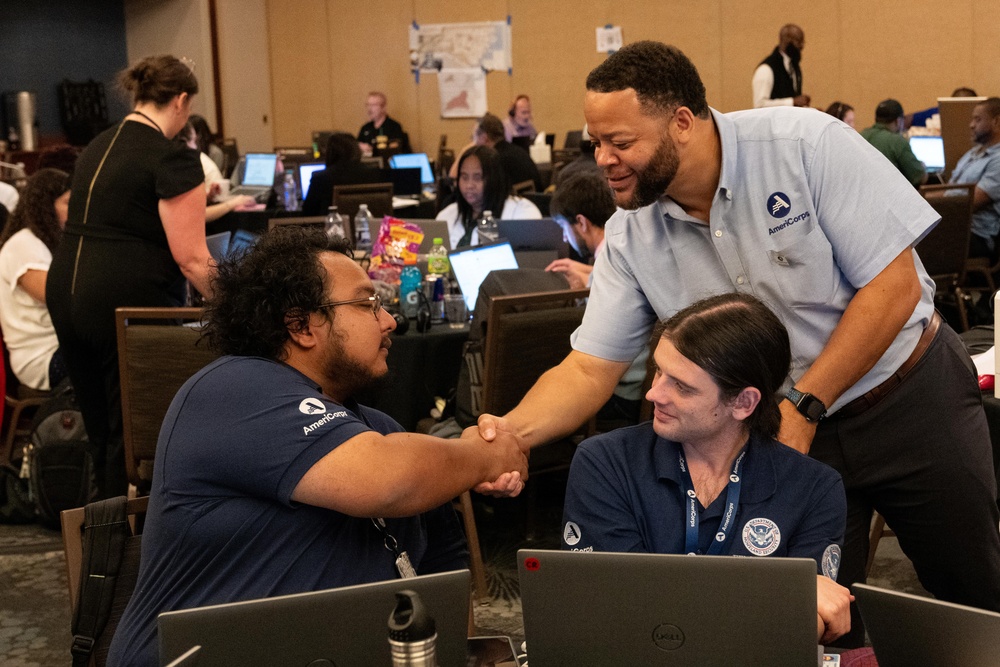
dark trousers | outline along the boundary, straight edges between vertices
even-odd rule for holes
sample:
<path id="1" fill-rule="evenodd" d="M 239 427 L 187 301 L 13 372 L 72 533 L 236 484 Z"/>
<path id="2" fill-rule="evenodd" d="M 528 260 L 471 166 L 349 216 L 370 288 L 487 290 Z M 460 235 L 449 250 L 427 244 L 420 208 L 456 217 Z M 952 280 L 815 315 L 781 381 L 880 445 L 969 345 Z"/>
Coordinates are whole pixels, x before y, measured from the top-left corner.
<path id="1" fill-rule="evenodd" d="M 872 510 L 877 510 L 896 534 L 903 551 L 913 563 L 922 585 L 939 599 L 1000 612 L 1000 518 L 990 439 L 974 368 L 958 336 L 948 325 L 942 325 L 934 342 L 905 381 L 877 405 L 857 416 L 848 418 L 835 415 L 820 423 L 810 454 L 835 468 L 843 475 L 848 507 L 845 546 L 838 582 L 845 586 L 864 581 Z M 852 604 L 852 632 L 837 643 L 843 646 L 861 646 L 865 636 L 858 611 Z"/>

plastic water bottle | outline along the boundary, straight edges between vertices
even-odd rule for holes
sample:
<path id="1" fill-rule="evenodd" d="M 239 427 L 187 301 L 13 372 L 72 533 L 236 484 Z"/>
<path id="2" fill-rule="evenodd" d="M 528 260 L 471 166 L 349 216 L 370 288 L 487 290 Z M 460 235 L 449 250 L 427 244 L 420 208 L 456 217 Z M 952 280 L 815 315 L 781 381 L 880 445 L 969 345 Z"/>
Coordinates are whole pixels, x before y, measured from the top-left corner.
<path id="1" fill-rule="evenodd" d="M 448 250 L 443 244 L 443 239 L 439 237 L 433 238 L 433 245 L 428 255 L 428 273 L 441 275 L 445 280 L 450 271 L 450 262 L 448 256 Z"/>
<path id="2" fill-rule="evenodd" d="M 480 245 L 492 243 L 496 242 L 499 238 L 499 229 L 497 221 L 493 217 L 491 211 L 485 210 L 482 215 L 477 224 L 477 228 Z"/>
<path id="3" fill-rule="evenodd" d="M 325 223 L 325 232 L 329 238 L 344 238 L 346 235 L 344 223 L 342 216 L 337 211 L 337 206 L 329 206 L 328 213 Z"/>
<path id="4" fill-rule="evenodd" d="M 369 210 L 367 204 L 361 204 L 357 213 L 354 219 L 355 249 L 370 254 L 372 248 L 371 229 L 371 215 Z"/>
<path id="5" fill-rule="evenodd" d="M 393 667 L 437 667 L 436 648 L 437 633 L 434 619 L 430 616 L 417 593 L 411 590 L 404 590 L 396 593 L 396 606 L 388 620 L 388 633 Z"/>
<path id="6" fill-rule="evenodd" d="M 299 211 L 299 203 L 297 187 L 292 170 L 286 170 L 283 185 L 283 202 L 285 211 Z"/>

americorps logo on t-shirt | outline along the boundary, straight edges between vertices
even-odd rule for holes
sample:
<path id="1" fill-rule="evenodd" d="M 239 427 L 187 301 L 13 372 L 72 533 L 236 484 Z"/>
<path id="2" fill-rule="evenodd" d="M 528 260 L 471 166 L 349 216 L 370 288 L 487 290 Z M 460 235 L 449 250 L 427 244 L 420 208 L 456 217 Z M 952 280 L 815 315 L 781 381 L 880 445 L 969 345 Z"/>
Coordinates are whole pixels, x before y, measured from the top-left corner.
<path id="1" fill-rule="evenodd" d="M 321 414 L 326 412 L 326 406 L 318 399 L 310 397 L 312 398 L 307 398 L 301 401 L 299 408 L 300 412 L 307 415 Z"/>
<path id="2" fill-rule="evenodd" d="M 339 417 L 347 417 L 347 411 L 328 412 L 327 408 L 323 402 L 316 398 L 310 397 L 301 401 L 299 405 L 299 411 L 308 416 L 322 415 L 320 418 L 308 425 L 303 427 L 304 434 L 307 435 L 331 421 Z"/>
<path id="3" fill-rule="evenodd" d="M 780 218 L 791 212 L 791 206 L 790 199 L 784 192 L 773 192 L 767 200 L 767 208 L 770 215 L 775 218 Z"/>

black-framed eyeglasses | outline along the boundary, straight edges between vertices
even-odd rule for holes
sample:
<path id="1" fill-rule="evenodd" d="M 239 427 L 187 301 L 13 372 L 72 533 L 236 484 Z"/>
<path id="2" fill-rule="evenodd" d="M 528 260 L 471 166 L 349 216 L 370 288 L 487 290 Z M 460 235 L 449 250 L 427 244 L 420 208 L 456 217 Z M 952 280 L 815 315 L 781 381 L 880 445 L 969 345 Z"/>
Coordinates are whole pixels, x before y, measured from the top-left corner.
<path id="1" fill-rule="evenodd" d="M 322 310 L 342 305 L 359 304 L 369 304 L 374 315 L 377 321 L 383 306 L 381 297 L 377 294 L 371 296 L 348 300 L 327 303 L 317 306 L 317 310 Z"/>

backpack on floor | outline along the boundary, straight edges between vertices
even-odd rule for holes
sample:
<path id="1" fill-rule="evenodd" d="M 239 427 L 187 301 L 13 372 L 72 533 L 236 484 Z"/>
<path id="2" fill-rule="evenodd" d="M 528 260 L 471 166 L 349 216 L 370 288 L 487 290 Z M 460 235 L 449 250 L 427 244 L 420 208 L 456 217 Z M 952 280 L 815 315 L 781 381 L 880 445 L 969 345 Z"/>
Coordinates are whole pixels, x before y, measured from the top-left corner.
<path id="1" fill-rule="evenodd" d="M 20 478 L 18 470 L 0 463 L 0 524 L 19 524 L 30 523 L 35 520 L 35 509 L 30 497 L 27 481 Z"/>
<path id="2" fill-rule="evenodd" d="M 39 522 L 54 527 L 59 527 L 59 514 L 62 510 L 85 506 L 95 498 L 97 490 L 92 452 L 72 385 L 66 380 L 53 389 L 51 398 L 39 407 L 33 419 L 29 444 L 25 446 L 21 474 L 28 478 L 30 494 Z"/>

